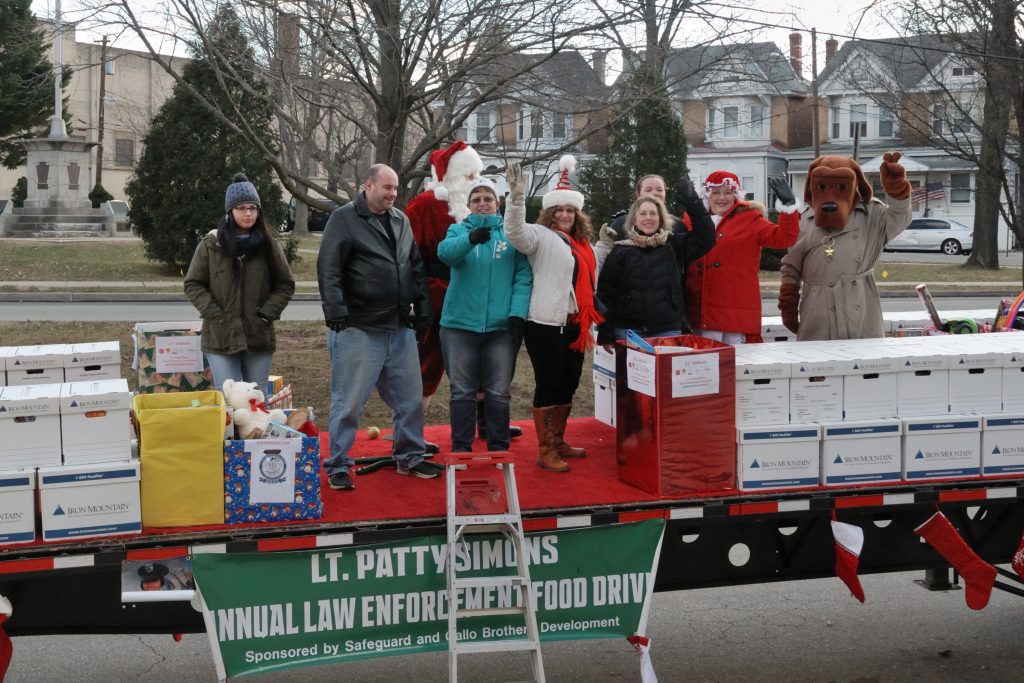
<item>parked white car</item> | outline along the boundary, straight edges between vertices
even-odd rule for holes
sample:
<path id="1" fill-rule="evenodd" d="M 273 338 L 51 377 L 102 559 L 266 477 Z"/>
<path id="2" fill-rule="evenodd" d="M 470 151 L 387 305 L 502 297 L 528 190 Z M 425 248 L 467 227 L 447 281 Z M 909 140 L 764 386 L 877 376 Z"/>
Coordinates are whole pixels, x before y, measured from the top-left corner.
<path id="1" fill-rule="evenodd" d="M 885 251 L 937 251 L 950 255 L 969 253 L 973 247 L 973 229 L 955 221 L 943 218 L 919 218 L 912 220 L 908 228 L 887 244 Z"/>

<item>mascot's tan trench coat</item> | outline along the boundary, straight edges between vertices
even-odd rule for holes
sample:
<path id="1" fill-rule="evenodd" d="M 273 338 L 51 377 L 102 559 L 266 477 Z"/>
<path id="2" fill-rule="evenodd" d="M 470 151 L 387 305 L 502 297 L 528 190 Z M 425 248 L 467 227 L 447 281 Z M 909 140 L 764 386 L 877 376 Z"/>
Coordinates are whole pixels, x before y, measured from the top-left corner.
<path id="1" fill-rule="evenodd" d="M 796 243 L 783 259 L 781 269 L 782 281 L 802 285 L 799 309 L 799 326 L 798 337 L 799 341 L 884 337 L 880 299 L 873 271 L 887 242 L 903 231 L 909 224 L 911 217 L 911 199 L 896 200 L 889 197 L 887 205 L 876 199 L 858 205 L 851 211 L 847 226 L 841 230 L 827 230 L 814 225 L 813 209 L 806 210 L 801 217 L 801 233 Z M 828 261 L 824 243 L 829 235 L 834 239 L 832 261 Z"/>

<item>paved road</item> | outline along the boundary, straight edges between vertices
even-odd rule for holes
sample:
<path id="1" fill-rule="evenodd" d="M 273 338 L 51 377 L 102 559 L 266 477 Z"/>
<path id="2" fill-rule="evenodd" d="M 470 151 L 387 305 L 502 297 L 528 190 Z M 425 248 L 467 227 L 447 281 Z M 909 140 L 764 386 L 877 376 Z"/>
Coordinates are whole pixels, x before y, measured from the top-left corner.
<path id="1" fill-rule="evenodd" d="M 1007 683 L 1021 680 L 1021 644 L 1024 634 L 1021 599 L 997 591 L 985 611 L 974 612 L 965 607 L 963 592 L 929 593 L 915 584 L 911 573 L 861 577 L 869 601 L 863 606 L 850 597 L 838 578 L 656 594 L 650 625 L 654 666 L 662 683 L 685 681 L 847 681 L 859 683 L 926 680 L 930 683 Z M 6 680 L 10 683 L 64 683 L 68 681 L 145 681 L 151 683 L 216 680 L 206 636 L 195 634 L 176 644 L 169 636 L 84 636 L 15 638 L 13 663 Z M 543 648 L 548 681 L 598 683 L 640 680 L 638 660 L 624 641 L 599 640 L 556 643 Z M 274 683 L 346 681 L 361 683 L 439 683 L 448 679 L 444 652 L 363 661 L 248 678 Z M 460 661 L 460 681 L 485 683 L 528 678 L 519 655 L 480 655 Z"/>

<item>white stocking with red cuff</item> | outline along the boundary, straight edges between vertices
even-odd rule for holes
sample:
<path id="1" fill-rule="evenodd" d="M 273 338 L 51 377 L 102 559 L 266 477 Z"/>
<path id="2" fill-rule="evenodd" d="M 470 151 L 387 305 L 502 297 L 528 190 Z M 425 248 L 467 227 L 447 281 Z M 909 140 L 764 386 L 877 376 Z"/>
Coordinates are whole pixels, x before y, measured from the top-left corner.
<path id="1" fill-rule="evenodd" d="M 626 638 L 632 644 L 641 657 L 641 683 L 659 683 L 653 668 L 653 664 L 649 654 L 650 644 L 650 638 L 635 634 Z"/>
<path id="2" fill-rule="evenodd" d="M 853 596 L 861 602 L 865 603 L 865 595 L 857 574 L 858 564 L 864 541 L 864 534 L 862 529 L 856 526 L 832 520 L 831 524 L 835 542 L 835 551 L 836 557 L 835 570 L 836 574 L 848 588 Z"/>
<path id="3" fill-rule="evenodd" d="M 965 597 L 968 607 L 977 610 L 983 609 L 988 603 L 997 574 L 997 570 L 974 553 L 945 516 L 940 512 L 936 512 L 932 517 L 915 529 L 915 533 L 925 539 L 965 580 Z"/>
<path id="4" fill-rule="evenodd" d="M 11 661 L 13 652 L 13 644 L 3 625 L 9 618 L 13 611 L 10 601 L 5 597 L 0 594 L 0 681 L 4 680 Z"/>

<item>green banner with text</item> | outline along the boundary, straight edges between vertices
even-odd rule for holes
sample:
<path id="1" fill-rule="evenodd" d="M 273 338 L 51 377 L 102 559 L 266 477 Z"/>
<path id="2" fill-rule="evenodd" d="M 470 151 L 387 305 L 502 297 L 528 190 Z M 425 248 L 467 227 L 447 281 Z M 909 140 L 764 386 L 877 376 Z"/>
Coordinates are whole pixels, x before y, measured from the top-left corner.
<path id="1" fill-rule="evenodd" d="M 204 614 L 220 678 L 364 658 L 447 649 L 449 600 L 446 584 L 447 540 L 441 535 L 384 544 L 295 552 L 194 555 L 192 567 L 204 604 Z M 526 550 L 541 640 L 625 637 L 636 632 L 646 617 L 664 525 L 663 519 L 625 524 L 527 533 Z M 517 574 L 514 543 L 500 535 L 473 535 L 457 546 L 455 560 L 459 578 Z M 522 614 L 459 618 L 459 641 L 521 639 L 527 635 Z M 459 589 L 455 597 L 459 608 L 497 608 L 522 606 L 520 588 L 488 586 Z"/>

